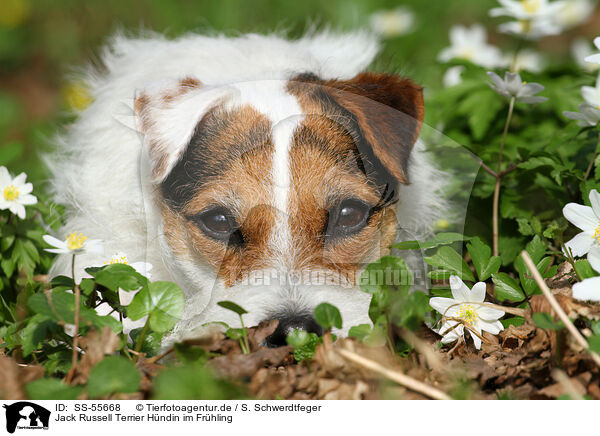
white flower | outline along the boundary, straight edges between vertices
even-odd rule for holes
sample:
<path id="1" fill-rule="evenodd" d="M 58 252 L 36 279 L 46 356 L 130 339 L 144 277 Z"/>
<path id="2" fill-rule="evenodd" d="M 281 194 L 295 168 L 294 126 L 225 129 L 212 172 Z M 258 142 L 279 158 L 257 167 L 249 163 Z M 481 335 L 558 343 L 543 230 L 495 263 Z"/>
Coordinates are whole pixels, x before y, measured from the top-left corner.
<path id="1" fill-rule="evenodd" d="M 572 292 L 573 298 L 580 300 L 587 301 L 600 301 L 600 277 L 591 277 L 584 280 L 573 285 Z M 594 268 L 596 272 L 600 272 L 598 268 Z"/>
<path id="2" fill-rule="evenodd" d="M 443 85 L 446 87 L 450 87 L 458 85 L 463 81 L 461 76 L 465 69 L 465 67 L 461 65 L 457 65 L 451 67 L 447 69 L 443 77 Z"/>
<path id="3" fill-rule="evenodd" d="M 593 126 L 597 125 L 600 120 L 600 109 L 597 108 L 586 103 L 582 103 L 578 106 L 579 112 L 564 111 L 563 114 L 566 117 L 578 121 L 578 125 L 584 127 Z"/>
<path id="4" fill-rule="evenodd" d="M 49 235 L 44 235 L 43 238 L 45 242 L 55 248 L 45 249 L 45 251 L 58 254 L 80 254 L 85 252 L 101 254 L 103 251 L 100 240 L 87 240 L 87 237 L 81 233 L 73 232 L 63 241 Z"/>
<path id="5" fill-rule="evenodd" d="M 584 58 L 584 61 L 593 63 L 598 64 L 600 64 L 600 54 L 593 54 Z M 600 37 L 596 37 L 593 41 L 596 48 L 600 49 Z"/>
<path id="6" fill-rule="evenodd" d="M 104 265 L 119 264 L 123 264 L 128 265 L 135 269 L 139 273 L 144 276 L 150 279 L 151 275 L 150 271 L 151 271 L 153 267 L 151 263 L 145 262 L 134 262 L 130 263 L 126 254 L 120 252 L 115 254 L 109 258 L 105 262 L 104 260 Z"/>
<path id="7" fill-rule="evenodd" d="M 600 68 L 600 64 L 588 62 L 583 60 L 594 53 L 593 46 L 589 41 L 583 38 L 578 38 L 572 43 L 571 48 L 571 53 L 578 66 L 586 71 L 591 72 L 598 70 Z"/>
<path id="8" fill-rule="evenodd" d="M 524 49 L 517 52 L 516 57 L 515 57 L 514 53 L 504 56 L 505 67 L 510 67 L 512 71 L 518 72 L 522 70 L 538 73 L 544 69 L 546 63 L 541 54 L 533 50 Z"/>
<path id="9" fill-rule="evenodd" d="M 484 27 L 477 23 L 469 28 L 461 26 L 453 26 L 450 31 L 450 38 L 451 46 L 445 48 L 438 54 L 438 61 L 447 62 L 453 59 L 462 59 L 486 68 L 494 68 L 502 65 L 503 61 L 502 54 L 500 49 L 487 43 L 487 36 Z"/>
<path id="10" fill-rule="evenodd" d="M 547 36 L 559 34 L 562 29 L 557 23 L 549 19 L 543 18 L 532 20 L 523 20 L 504 23 L 498 26 L 499 32 L 520 36 L 526 39 L 535 40 Z"/>
<path id="11" fill-rule="evenodd" d="M 502 16 L 507 16 L 512 17 L 518 20 L 532 20 L 542 18 L 547 18 L 552 17 L 561 11 L 564 6 L 564 1 L 558 1 L 550 2 L 547 0 L 498 0 L 502 7 L 491 9 L 489 14 L 493 17 Z"/>
<path id="12" fill-rule="evenodd" d="M 596 83 L 594 87 L 588 86 L 582 86 L 581 90 L 581 94 L 583 98 L 586 102 L 592 106 L 596 107 L 600 107 L 600 74 L 597 78 Z"/>
<path id="13" fill-rule="evenodd" d="M 527 83 L 523 81 L 518 73 L 514 73 L 506 72 L 503 81 L 495 72 L 487 72 L 493 83 L 488 85 L 501 95 L 509 99 L 514 97 L 517 102 L 530 103 L 537 103 L 547 101 L 546 97 L 537 96 L 533 95 L 544 90 L 542 85 L 535 83 Z"/>
<path id="14" fill-rule="evenodd" d="M 27 177 L 26 173 L 22 173 L 12 179 L 6 167 L 2 166 L 0 168 L 0 210 L 9 209 L 11 213 L 17 215 L 20 219 L 24 219 L 26 215 L 25 206 L 37 203 L 37 198 L 30 193 L 33 191 L 33 184 L 25 182 Z"/>
<path id="15" fill-rule="evenodd" d="M 585 127 L 586 126 L 595 126 L 600 120 L 600 74 L 597 79 L 595 87 L 587 86 L 583 86 L 581 89 L 581 94 L 586 103 L 583 103 L 578 106 L 579 112 L 574 112 L 566 111 L 562 113 L 569 119 L 579 120 L 578 125 Z"/>
<path id="16" fill-rule="evenodd" d="M 561 28 L 568 29 L 574 27 L 586 21 L 590 18 L 595 7 L 594 3 L 589 0 L 567 0 L 563 2 L 563 6 L 558 13 L 554 15 L 554 19 Z"/>
<path id="17" fill-rule="evenodd" d="M 499 320 L 506 313 L 500 310 L 489 307 L 484 303 L 486 291 L 486 285 L 482 282 L 475 283 L 471 291 L 458 276 L 450 276 L 450 284 L 453 298 L 435 297 L 431 298 L 429 303 L 433 308 L 444 316 L 443 324 L 438 333 L 443 336 L 441 343 L 450 343 L 464 336 L 464 329 L 466 325 L 468 330 L 472 330 L 481 335 L 482 330 L 496 335 L 505 328 Z M 470 331 L 471 336 L 477 349 L 481 348 L 481 340 L 477 335 Z"/>
<path id="18" fill-rule="evenodd" d="M 414 29 L 415 19 L 414 13 L 408 7 L 400 7 L 390 10 L 381 10 L 373 13 L 370 18 L 370 24 L 373 31 L 382 36 L 387 38 L 399 36 L 409 33 Z"/>
<path id="19" fill-rule="evenodd" d="M 583 231 L 577 235 L 565 244 L 567 251 L 571 252 L 573 256 L 580 257 L 587 254 L 587 259 L 595 270 L 600 270 L 600 195 L 596 189 L 590 191 L 589 198 L 591 207 L 574 203 L 568 203 L 563 209 L 563 214 L 566 219 L 574 225 Z"/>

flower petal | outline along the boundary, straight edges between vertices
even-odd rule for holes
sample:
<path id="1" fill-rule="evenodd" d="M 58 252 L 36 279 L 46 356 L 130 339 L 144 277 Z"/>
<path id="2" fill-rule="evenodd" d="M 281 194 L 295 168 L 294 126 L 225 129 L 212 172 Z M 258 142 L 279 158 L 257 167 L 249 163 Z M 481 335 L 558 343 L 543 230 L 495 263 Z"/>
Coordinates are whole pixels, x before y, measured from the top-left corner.
<path id="1" fill-rule="evenodd" d="M 12 179 L 6 167 L 2 166 L 0 166 L 0 187 L 3 187 L 7 185 L 11 184 Z"/>
<path id="2" fill-rule="evenodd" d="M 489 307 L 484 304 L 477 308 L 477 313 L 479 317 L 484 321 L 489 322 L 495 321 L 505 315 L 505 312 L 501 310 Z"/>
<path id="3" fill-rule="evenodd" d="M 469 333 L 471 337 L 472 338 L 476 349 L 481 349 L 482 340 L 477 336 L 477 335 L 470 331 Z M 481 334 L 481 329 L 478 325 L 474 325 L 470 327 L 478 333 Z"/>
<path id="4" fill-rule="evenodd" d="M 13 179 L 12 184 L 14 184 L 16 186 L 21 186 L 25 184 L 26 179 L 27 175 L 23 172 Z"/>
<path id="5" fill-rule="evenodd" d="M 453 299 L 441 297 L 432 297 L 429 302 L 430 306 L 443 315 L 450 316 L 453 315 L 447 314 L 448 310 L 451 306 L 460 305 Z"/>
<path id="6" fill-rule="evenodd" d="M 56 238 L 50 235 L 43 235 L 43 240 L 48 244 L 54 247 L 64 249 L 68 249 L 66 241 L 63 241 Z"/>
<path id="7" fill-rule="evenodd" d="M 470 294 L 470 290 L 458 276 L 452 275 L 449 280 L 453 298 L 459 302 L 467 302 L 471 300 L 469 300 Z"/>
<path id="8" fill-rule="evenodd" d="M 589 194 L 589 198 L 591 205 L 593 211 L 596 216 L 600 218 L 600 194 L 596 189 L 592 189 Z"/>
<path id="9" fill-rule="evenodd" d="M 600 272 L 600 245 L 594 244 L 591 248 L 588 254 L 587 259 L 592 267 L 593 268 L 598 272 Z"/>
<path id="10" fill-rule="evenodd" d="M 44 251 L 52 253 L 61 254 L 68 253 L 71 251 L 67 248 L 56 248 L 52 249 L 44 249 Z"/>
<path id="11" fill-rule="evenodd" d="M 27 194 L 23 196 L 20 196 L 18 200 L 20 204 L 25 205 L 32 205 L 37 203 L 37 197 L 34 196 L 29 194 Z"/>
<path id="12" fill-rule="evenodd" d="M 600 277 L 594 277 L 586 279 L 581 282 L 574 284 L 572 290 L 573 298 L 578 300 L 589 301 L 600 301 Z"/>
<path id="13" fill-rule="evenodd" d="M 470 294 L 470 301 L 475 302 L 482 302 L 485 300 L 486 290 L 486 284 L 483 282 L 477 282 L 472 288 Z"/>
<path id="14" fill-rule="evenodd" d="M 600 220 L 595 214 L 591 207 L 586 206 L 575 203 L 568 203 L 563 209 L 563 214 L 567 220 L 582 230 L 593 233 L 595 229 L 598 225 Z"/>
<path id="15" fill-rule="evenodd" d="M 589 233 L 583 232 L 577 235 L 569 241 L 565 243 L 566 250 L 571 252 L 574 257 L 580 257 L 588 253 L 593 245 L 594 241 L 593 237 Z"/>
<path id="16" fill-rule="evenodd" d="M 481 329 L 495 335 L 499 333 L 500 331 L 504 330 L 504 328 L 501 322 L 497 320 L 496 321 L 488 322 L 484 321 L 480 321 L 479 325 L 480 325 Z"/>

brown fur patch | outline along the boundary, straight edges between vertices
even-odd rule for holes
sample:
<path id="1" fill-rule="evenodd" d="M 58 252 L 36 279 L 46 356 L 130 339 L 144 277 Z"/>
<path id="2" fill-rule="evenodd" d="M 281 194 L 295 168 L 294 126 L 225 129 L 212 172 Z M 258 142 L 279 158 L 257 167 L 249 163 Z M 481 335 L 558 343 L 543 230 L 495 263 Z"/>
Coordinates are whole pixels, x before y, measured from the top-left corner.
<path id="1" fill-rule="evenodd" d="M 180 227 L 184 227 L 188 245 L 188 256 L 204 260 L 213 267 L 228 286 L 232 285 L 250 272 L 265 265 L 265 260 L 270 257 L 268 242 L 277 213 L 270 205 L 272 201 L 271 181 L 269 177 L 271 171 L 273 148 L 270 137 L 271 123 L 253 108 L 247 106 L 228 112 L 221 109 L 211 111 L 201 122 L 181 164 L 163 184 L 163 192 L 169 200 L 169 189 L 180 191 L 187 186 L 191 191 L 182 204 L 172 204 L 167 213 L 173 215 L 176 208 L 181 212 L 176 215 Z M 240 227 L 244 242 L 242 246 L 232 246 L 212 238 L 204 233 L 193 220 L 194 216 L 215 205 L 224 206 L 231 211 Z"/>
<path id="2" fill-rule="evenodd" d="M 359 199 L 372 206 L 380 205 L 381 195 L 375 187 L 369 183 L 356 161 L 354 141 L 344 128 L 328 117 L 315 115 L 310 115 L 301 123 L 294 136 L 290 156 L 290 169 L 292 184 L 289 202 L 293 250 L 296 254 L 294 268 L 298 270 L 318 268 L 332 270 L 348 278 L 352 284 L 358 269 L 366 262 L 371 261 L 382 255 L 379 245 L 389 246 L 395 237 L 396 223 L 389 220 L 391 208 L 377 209 L 371 216 L 366 226 L 356 234 L 333 240 L 327 240 L 324 234 L 327 226 L 328 212 L 344 200 L 350 198 Z"/>
<path id="3" fill-rule="evenodd" d="M 288 83 L 288 90 L 298 97 L 304 109 L 322 111 L 325 106 L 331 109 L 335 104 L 346 110 L 358 125 L 360 135 L 364 136 L 370 150 L 360 149 L 367 159 L 372 154 L 398 182 L 408 184 L 407 168 L 410 152 L 420 132 L 424 114 L 422 88 L 410 80 L 386 74 L 362 73 L 350 80 L 321 80 L 311 75 L 299 76 Z"/>

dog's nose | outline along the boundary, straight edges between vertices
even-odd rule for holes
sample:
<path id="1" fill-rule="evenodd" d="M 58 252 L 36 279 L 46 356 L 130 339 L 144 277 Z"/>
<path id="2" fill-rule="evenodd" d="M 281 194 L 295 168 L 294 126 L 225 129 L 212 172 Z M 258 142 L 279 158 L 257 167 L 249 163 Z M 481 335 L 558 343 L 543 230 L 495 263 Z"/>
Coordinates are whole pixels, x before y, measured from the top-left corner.
<path id="1" fill-rule="evenodd" d="M 274 317 L 279 320 L 278 326 L 274 332 L 265 339 L 265 346 L 272 348 L 280 347 L 287 345 L 286 338 L 289 333 L 295 329 L 303 330 L 310 333 L 315 333 L 320 336 L 323 334 L 323 330 L 311 315 L 283 315 L 285 316 Z"/>

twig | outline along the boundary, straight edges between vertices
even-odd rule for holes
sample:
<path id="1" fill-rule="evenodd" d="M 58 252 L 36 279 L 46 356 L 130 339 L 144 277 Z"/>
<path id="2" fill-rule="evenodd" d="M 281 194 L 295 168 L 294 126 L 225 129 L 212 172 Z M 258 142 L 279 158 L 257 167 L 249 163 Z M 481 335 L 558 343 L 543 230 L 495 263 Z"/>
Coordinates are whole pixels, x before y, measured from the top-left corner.
<path id="1" fill-rule="evenodd" d="M 146 360 L 147 363 L 155 363 L 173 352 L 174 352 L 174 348 L 172 347 L 160 354 L 151 358 L 147 359 Z"/>
<path id="2" fill-rule="evenodd" d="M 596 364 L 600 367 L 600 355 L 589 349 L 589 344 L 580 332 L 576 328 L 562 308 L 544 281 L 528 253 L 525 250 L 520 253 L 525 263 L 530 271 L 537 284 L 549 302 L 552 308 L 564 324 L 567 329 L 581 346 L 586 349 Z"/>
<path id="3" fill-rule="evenodd" d="M 497 176 L 499 175 L 488 166 L 480 159 L 479 158 L 479 163 L 482 168 L 483 169 L 495 178 L 499 177 Z"/>
<path id="4" fill-rule="evenodd" d="M 436 370 L 442 372 L 447 372 L 448 368 L 443 362 L 437 353 L 436 353 L 431 345 L 415 335 L 413 332 L 407 329 L 402 329 L 400 332 L 400 336 L 405 340 L 420 353 L 423 355 L 429 365 Z"/>
<path id="5" fill-rule="evenodd" d="M 493 201 L 493 255 L 498 257 L 499 249 L 498 245 L 499 231 L 499 219 L 498 214 L 499 205 L 500 183 L 503 175 L 501 172 L 503 153 L 508 130 L 514 109 L 515 97 L 511 97 L 508 112 L 504 128 L 498 156 L 498 166 Z"/>
<path id="6" fill-rule="evenodd" d="M 513 315 L 525 317 L 529 313 L 528 309 L 524 309 L 520 308 L 504 306 L 492 303 L 486 302 L 481 304 L 485 307 L 488 307 L 500 310 Z"/>
<path id="7" fill-rule="evenodd" d="M 347 350 L 339 349 L 338 351 L 345 359 L 379 374 L 411 390 L 422 394 L 432 399 L 445 400 L 449 400 L 452 398 L 445 393 L 433 387 L 419 381 L 400 372 L 392 370 L 383 366 L 378 363 Z"/>
<path id="8" fill-rule="evenodd" d="M 71 267 L 72 277 L 74 285 L 75 301 L 74 324 L 73 348 L 72 353 L 72 364 L 66 378 L 66 384 L 70 383 L 75 373 L 75 368 L 77 364 L 78 358 L 79 321 L 80 313 L 80 289 L 75 280 L 75 259 L 76 255 L 73 253 Z"/>
<path id="9" fill-rule="evenodd" d="M 558 369 L 553 369 L 552 374 L 553 378 L 560 384 L 571 399 L 576 400 L 584 400 L 584 398 L 578 391 L 573 383 L 567 375 L 562 371 Z"/>

